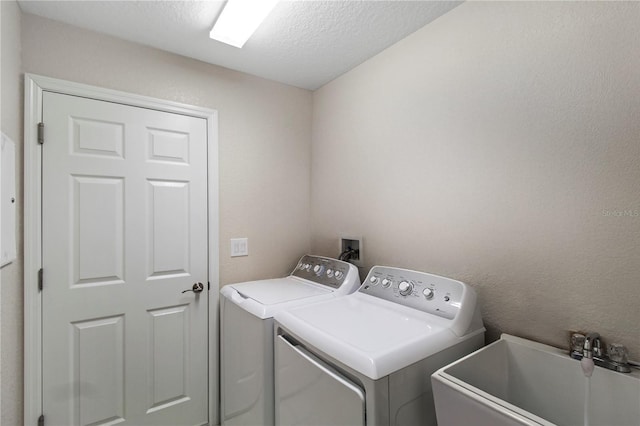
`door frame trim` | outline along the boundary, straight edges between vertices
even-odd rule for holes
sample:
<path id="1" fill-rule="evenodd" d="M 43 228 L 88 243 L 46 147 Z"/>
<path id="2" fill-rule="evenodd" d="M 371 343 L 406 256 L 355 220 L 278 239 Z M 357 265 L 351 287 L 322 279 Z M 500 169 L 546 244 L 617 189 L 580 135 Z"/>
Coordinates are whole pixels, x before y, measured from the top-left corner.
<path id="1" fill-rule="evenodd" d="M 219 199 L 218 114 L 216 110 L 179 103 L 32 74 L 25 74 L 24 111 L 24 424 L 36 425 L 42 409 L 42 297 L 37 288 L 38 272 L 42 264 L 42 227 L 41 202 L 42 188 L 41 184 L 42 146 L 38 144 L 37 124 L 42 120 L 42 108 L 43 92 L 51 92 L 88 98 L 201 118 L 207 120 L 208 179 L 208 271 L 211 288 L 209 292 L 209 334 L 208 338 L 209 364 L 209 424 L 219 424 L 218 417 L 219 404 L 218 367 L 219 267 Z"/>

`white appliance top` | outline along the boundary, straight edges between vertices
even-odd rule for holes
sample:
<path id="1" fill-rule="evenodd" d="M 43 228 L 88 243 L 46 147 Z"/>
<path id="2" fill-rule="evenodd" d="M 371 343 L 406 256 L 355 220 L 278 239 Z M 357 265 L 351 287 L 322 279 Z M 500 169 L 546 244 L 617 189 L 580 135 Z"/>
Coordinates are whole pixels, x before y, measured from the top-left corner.
<path id="1" fill-rule="evenodd" d="M 261 319 L 270 318 L 278 311 L 291 308 L 301 304 L 324 300 L 351 293 L 361 286 L 357 269 L 354 265 L 339 260 L 316 256 L 305 255 L 300 260 L 291 275 L 283 278 L 262 280 L 226 285 L 221 290 L 222 295 Z"/>
<path id="2" fill-rule="evenodd" d="M 372 268 L 358 292 L 348 296 L 276 313 L 275 320 L 292 334 L 337 360 L 372 379 L 376 380 L 444 349 L 474 334 L 485 332 L 481 321 L 472 324 L 476 303 L 475 292 L 463 283 L 434 275 L 413 271 L 376 266 Z M 463 329 L 460 334 L 455 329 Z"/>
<path id="3" fill-rule="evenodd" d="M 237 291 L 240 295 L 246 298 L 250 298 L 264 305 L 272 305 L 333 292 L 332 288 L 324 288 L 293 276 L 283 278 L 248 282 L 236 284 L 231 284 L 230 287 Z"/>

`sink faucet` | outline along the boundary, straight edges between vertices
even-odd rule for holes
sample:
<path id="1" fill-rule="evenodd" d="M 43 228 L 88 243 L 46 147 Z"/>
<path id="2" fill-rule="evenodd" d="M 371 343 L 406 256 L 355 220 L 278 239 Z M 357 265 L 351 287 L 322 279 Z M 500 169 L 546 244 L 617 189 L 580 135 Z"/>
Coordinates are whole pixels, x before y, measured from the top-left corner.
<path id="1" fill-rule="evenodd" d="M 575 359 L 581 360 L 583 358 L 592 359 L 595 365 L 619 372 L 627 373 L 631 371 L 630 365 L 627 360 L 627 350 L 623 345 L 615 344 L 610 344 L 606 355 L 602 348 L 602 344 L 599 333 L 592 333 L 583 334 L 577 333 L 571 333 L 571 349 L 570 356 Z"/>
<path id="2" fill-rule="evenodd" d="M 595 356 L 600 358 L 602 355 L 602 351 L 601 347 L 600 334 L 592 332 L 585 335 L 584 340 L 582 351 L 583 353 L 583 357 L 591 359 Z"/>

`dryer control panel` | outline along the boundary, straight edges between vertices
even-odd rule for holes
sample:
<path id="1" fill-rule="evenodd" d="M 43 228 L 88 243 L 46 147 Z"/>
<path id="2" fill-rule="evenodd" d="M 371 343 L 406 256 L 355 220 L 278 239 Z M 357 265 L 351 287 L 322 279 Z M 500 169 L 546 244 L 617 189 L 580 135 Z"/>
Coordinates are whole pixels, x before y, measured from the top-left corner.
<path id="1" fill-rule="evenodd" d="M 300 260 L 291 275 L 336 289 L 342 285 L 347 277 L 352 278 L 354 272 L 350 270 L 356 267 L 348 263 L 335 259 L 318 256 L 304 255 Z"/>
<path id="2" fill-rule="evenodd" d="M 391 267 L 374 266 L 358 291 L 367 294 L 416 309 L 444 318 L 452 320 L 456 318 L 462 310 L 474 310 L 476 301 L 475 292 L 465 284 L 456 280 L 427 273 Z"/>

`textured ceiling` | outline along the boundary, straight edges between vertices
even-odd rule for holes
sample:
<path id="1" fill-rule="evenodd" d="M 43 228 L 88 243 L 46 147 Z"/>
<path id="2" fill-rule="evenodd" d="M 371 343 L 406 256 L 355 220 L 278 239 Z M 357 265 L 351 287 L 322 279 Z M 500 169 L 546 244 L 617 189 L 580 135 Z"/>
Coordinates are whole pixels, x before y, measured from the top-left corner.
<path id="1" fill-rule="evenodd" d="M 241 50 L 210 39 L 208 34 L 225 1 L 42 1 L 18 0 L 22 11 L 111 35 L 124 39 L 247 73 L 299 87 L 314 90 L 349 70 L 457 6 L 460 2 L 428 1 L 373 1 L 351 0 L 315 1 L 311 0 L 281 1 Z"/>

